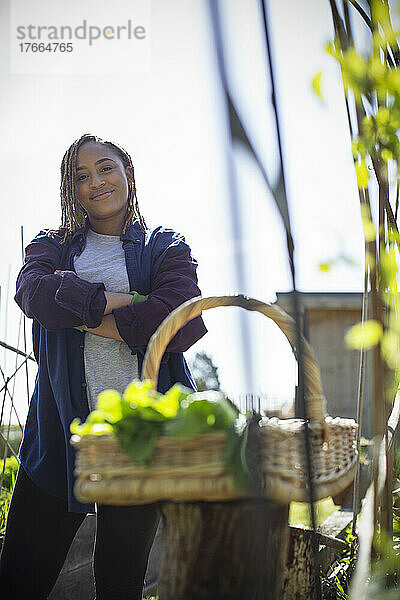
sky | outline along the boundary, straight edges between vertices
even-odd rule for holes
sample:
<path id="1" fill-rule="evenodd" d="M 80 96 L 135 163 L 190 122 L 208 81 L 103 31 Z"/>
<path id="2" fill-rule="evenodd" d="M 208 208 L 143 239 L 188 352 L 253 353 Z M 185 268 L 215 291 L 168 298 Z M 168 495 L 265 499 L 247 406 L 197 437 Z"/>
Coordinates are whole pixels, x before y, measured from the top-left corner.
<path id="1" fill-rule="evenodd" d="M 133 158 L 138 199 L 143 216 L 150 225 L 165 225 L 183 233 L 199 265 L 198 277 L 203 296 L 242 293 L 267 302 L 275 302 L 276 292 L 292 290 L 284 231 L 278 212 L 255 163 L 243 148 L 230 148 L 224 100 L 219 79 L 207 1 L 195 0 L 114 0 L 111 5 L 104 0 L 34 1 L 35 13 L 29 16 L 26 0 L 0 0 L 0 132 L 0 174 L 2 181 L 0 260 L 0 339 L 23 348 L 22 338 L 18 341 L 19 310 L 13 299 L 16 277 L 21 264 L 21 225 L 26 245 L 41 229 L 59 225 L 59 175 L 61 158 L 71 142 L 87 131 L 124 146 Z M 363 278 L 363 241 L 349 135 L 338 67 L 323 49 L 333 34 L 328 0 L 281 0 L 268 3 L 290 217 L 294 235 L 297 282 L 300 291 L 361 291 Z M 238 308 L 220 308 L 202 313 L 209 333 L 185 354 L 190 361 L 198 351 L 206 350 L 218 365 L 222 387 L 231 397 L 250 392 L 268 396 L 270 404 L 288 402 L 293 397 L 296 370 L 290 347 L 277 327 L 260 314 L 245 314 L 253 352 L 251 366 L 240 336 Z M 219 2 L 230 88 L 238 112 L 272 182 L 276 179 L 278 169 L 276 135 L 260 5 L 254 0 L 226 0 Z M 14 29 L 25 17 L 44 25 L 60 23 L 111 25 L 124 22 L 145 23 L 147 38 L 137 54 L 138 41 L 99 41 L 84 49 L 82 62 L 63 63 L 61 56 L 47 56 L 47 63 L 35 62 L 33 55 L 21 56 Z M 241 240 L 232 236 L 228 161 L 231 152 L 240 207 Z M 18 413 L 23 420 L 28 406 L 23 375 L 17 385 Z M 242 289 L 238 288 L 234 260 L 241 251 L 247 275 Z M 14 369 L 15 359 L 8 351 L 0 352 L 0 365 L 9 376 Z M 311 79 L 322 70 L 323 104 L 311 90 Z M 337 261 L 327 274 L 320 271 L 318 263 L 336 259 L 343 254 L 349 261 Z M 26 319 L 27 342 L 30 349 L 31 323 Z M 31 389 L 36 371 L 33 363 L 30 368 Z"/>

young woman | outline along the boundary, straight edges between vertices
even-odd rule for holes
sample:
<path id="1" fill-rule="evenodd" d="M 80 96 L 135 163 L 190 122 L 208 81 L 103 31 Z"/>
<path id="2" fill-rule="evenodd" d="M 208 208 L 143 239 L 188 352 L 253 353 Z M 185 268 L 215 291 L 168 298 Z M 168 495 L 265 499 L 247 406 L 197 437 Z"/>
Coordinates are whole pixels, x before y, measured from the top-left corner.
<path id="1" fill-rule="evenodd" d="M 200 294 L 196 273 L 197 265 L 182 235 L 163 227 L 148 229 L 139 211 L 132 161 L 128 153 L 117 144 L 86 134 L 71 145 L 63 157 L 61 168 L 61 194 L 62 224 L 60 229 L 41 231 L 26 248 L 25 262 L 18 276 L 15 300 L 27 316 L 33 319 L 33 343 L 38 371 L 19 454 L 21 462 L 12 498 L 0 564 L 0 597 L 9 600 L 44 600 L 53 588 L 73 539 L 86 514 L 95 512 L 94 504 L 82 504 L 73 496 L 74 474 L 74 451 L 70 444 L 69 426 L 74 417 L 85 420 L 101 389 L 112 388 L 122 392 L 132 379 L 140 376 L 146 346 L 152 334 L 167 315 L 183 302 Z M 94 554 L 94 574 L 97 600 L 135 600 L 141 597 L 148 556 L 158 522 L 157 506 L 109 506 L 96 504 L 97 526 Z M 162 360 L 157 389 L 163 393 L 178 381 L 195 390 L 195 385 L 183 356 L 184 352 L 207 332 L 199 316 L 184 326 L 171 341 Z"/>

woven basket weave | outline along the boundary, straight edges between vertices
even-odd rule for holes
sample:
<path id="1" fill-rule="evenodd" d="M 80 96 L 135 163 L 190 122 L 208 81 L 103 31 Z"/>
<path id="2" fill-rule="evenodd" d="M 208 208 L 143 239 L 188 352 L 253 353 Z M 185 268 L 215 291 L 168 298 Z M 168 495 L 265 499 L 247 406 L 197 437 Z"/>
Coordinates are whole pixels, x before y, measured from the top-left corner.
<path id="1" fill-rule="evenodd" d="M 235 489 L 232 475 L 223 470 L 225 432 L 217 432 L 199 435 L 188 439 L 179 439 L 161 436 L 157 439 L 154 459 L 150 467 L 135 465 L 120 448 L 117 438 L 113 435 L 91 436 L 72 436 L 71 443 L 77 449 L 74 493 L 80 502 L 93 502 L 124 505 L 148 503 L 160 500 L 189 501 L 202 500 L 223 501 L 242 497 L 244 494 Z M 320 371 L 312 349 L 303 337 L 302 348 L 305 393 L 310 424 L 315 500 L 337 494 L 346 488 L 352 481 L 356 464 L 355 434 L 357 426 L 354 420 L 327 416 L 325 398 L 322 391 Z M 278 502 L 308 501 L 306 458 L 304 446 L 304 422 L 300 419 L 263 418 L 260 424 L 261 466 L 264 482 L 263 495 Z M 178 307 L 163 322 L 150 340 L 143 365 L 142 378 L 156 382 L 161 359 L 169 342 L 183 325 L 207 309 L 223 306 L 237 306 L 264 314 L 275 322 L 286 336 L 295 352 L 295 324 L 292 318 L 277 306 L 239 295 L 192 299 Z"/>

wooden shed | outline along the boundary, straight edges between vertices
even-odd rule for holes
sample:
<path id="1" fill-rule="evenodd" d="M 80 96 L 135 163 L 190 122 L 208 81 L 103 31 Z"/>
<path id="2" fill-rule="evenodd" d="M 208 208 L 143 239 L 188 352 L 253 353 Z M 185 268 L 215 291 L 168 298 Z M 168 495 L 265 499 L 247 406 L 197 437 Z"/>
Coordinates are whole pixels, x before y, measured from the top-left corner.
<path id="1" fill-rule="evenodd" d="M 321 370 L 323 387 L 327 399 L 328 411 L 332 416 L 339 416 L 356 418 L 356 414 L 360 351 L 351 350 L 345 345 L 344 337 L 349 328 L 361 320 L 362 304 L 362 293 L 332 292 L 299 292 L 303 331 L 304 335 L 314 348 Z M 362 434 L 367 437 L 371 437 L 371 416 L 372 380 L 371 357 L 367 352 L 363 415 Z M 292 294 L 278 292 L 276 303 L 288 313 L 293 315 Z"/>

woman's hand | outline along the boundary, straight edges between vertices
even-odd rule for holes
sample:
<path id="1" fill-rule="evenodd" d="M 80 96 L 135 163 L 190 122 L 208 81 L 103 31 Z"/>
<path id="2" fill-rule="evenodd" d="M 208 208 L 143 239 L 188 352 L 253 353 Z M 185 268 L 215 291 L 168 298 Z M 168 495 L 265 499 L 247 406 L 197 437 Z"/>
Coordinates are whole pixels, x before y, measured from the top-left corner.
<path id="1" fill-rule="evenodd" d="M 104 316 L 101 323 L 97 328 L 91 329 L 85 326 L 84 330 L 90 333 L 100 336 L 120 341 L 124 341 L 120 335 L 115 322 L 114 316 L 111 314 Z M 127 294 L 113 294 L 116 295 L 129 295 Z"/>
<path id="2" fill-rule="evenodd" d="M 104 311 L 104 315 L 110 315 L 114 309 L 122 308 L 128 306 L 132 303 L 132 295 L 128 293 L 109 292 L 105 292 L 106 302 L 106 306 Z"/>

